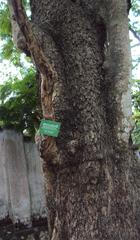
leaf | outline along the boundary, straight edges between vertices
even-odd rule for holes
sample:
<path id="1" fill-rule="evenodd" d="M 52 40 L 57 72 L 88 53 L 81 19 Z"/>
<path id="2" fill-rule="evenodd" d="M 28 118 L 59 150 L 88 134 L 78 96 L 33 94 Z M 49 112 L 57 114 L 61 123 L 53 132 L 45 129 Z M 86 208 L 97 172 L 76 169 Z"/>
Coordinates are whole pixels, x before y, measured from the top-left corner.
<path id="1" fill-rule="evenodd" d="M 8 6 L 6 4 L 2 6 L 4 7 L 0 9 L 0 33 L 1 37 L 6 37 L 11 36 L 11 28 L 10 15 Z"/>

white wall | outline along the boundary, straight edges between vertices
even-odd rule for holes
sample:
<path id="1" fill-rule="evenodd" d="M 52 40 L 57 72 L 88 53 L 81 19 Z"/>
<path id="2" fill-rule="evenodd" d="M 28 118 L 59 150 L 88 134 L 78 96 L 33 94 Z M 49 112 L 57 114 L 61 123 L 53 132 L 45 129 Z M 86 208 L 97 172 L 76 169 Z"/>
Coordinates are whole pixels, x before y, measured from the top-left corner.
<path id="1" fill-rule="evenodd" d="M 0 219 L 4 219 L 8 214 L 14 223 L 19 221 L 28 224 L 31 220 L 32 217 L 38 218 L 39 217 L 46 217 L 46 203 L 44 187 L 43 179 L 42 166 L 42 162 L 39 156 L 39 154 L 34 143 L 29 142 L 24 144 L 22 134 L 16 132 L 12 130 L 5 130 L 0 132 Z"/>

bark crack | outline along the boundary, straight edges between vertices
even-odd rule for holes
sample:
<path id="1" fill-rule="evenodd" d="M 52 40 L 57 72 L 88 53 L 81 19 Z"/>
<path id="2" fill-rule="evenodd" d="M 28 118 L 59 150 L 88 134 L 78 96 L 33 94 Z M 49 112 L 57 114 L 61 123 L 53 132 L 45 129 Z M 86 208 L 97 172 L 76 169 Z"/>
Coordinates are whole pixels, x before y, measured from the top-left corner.
<path id="1" fill-rule="evenodd" d="M 52 120 L 55 120 L 53 105 L 53 100 L 54 83 L 57 79 L 57 74 L 49 63 L 48 60 L 44 54 L 42 49 L 33 32 L 31 23 L 28 19 L 21 0 L 13 0 L 11 1 L 14 12 L 14 16 L 18 24 L 20 29 L 24 36 L 33 61 L 37 69 L 40 74 L 41 82 L 41 100 L 43 115 L 44 118 Z M 57 163 L 59 158 L 55 138 L 46 136 L 44 137 L 40 137 L 40 151 L 42 156 L 44 160 L 44 173 L 49 173 L 46 175 L 46 179 L 48 182 L 46 188 L 47 199 L 48 211 L 48 219 L 49 233 L 51 237 L 54 227 L 55 217 L 55 211 L 53 206 L 55 206 L 55 194 L 54 183 L 53 185 L 55 175 L 53 165 Z M 49 209 L 51 209 L 51 213 L 49 215 Z"/>
<path id="2" fill-rule="evenodd" d="M 40 73 L 41 77 L 41 97 L 43 109 L 43 116 L 46 118 L 50 118 L 50 119 L 54 118 L 54 114 L 52 104 L 52 97 L 54 81 L 55 81 L 57 77 L 56 73 L 52 68 L 45 56 L 40 45 L 35 36 L 33 32 L 31 24 L 27 17 L 27 16 L 22 4 L 22 1 L 18 0 L 12 0 L 12 5 L 14 10 L 15 18 L 26 40 L 26 42 L 31 53 L 32 58 L 36 66 L 36 67 Z M 44 102 L 48 103 L 44 107 Z"/>

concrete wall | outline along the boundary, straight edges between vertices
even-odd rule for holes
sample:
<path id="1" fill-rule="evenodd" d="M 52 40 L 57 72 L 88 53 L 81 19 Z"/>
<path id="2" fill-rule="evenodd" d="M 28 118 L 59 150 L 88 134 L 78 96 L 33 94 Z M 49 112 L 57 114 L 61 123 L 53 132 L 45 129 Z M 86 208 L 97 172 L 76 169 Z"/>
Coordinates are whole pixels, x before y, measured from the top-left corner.
<path id="1" fill-rule="evenodd" d="M 0 132 L 0 221 L 8 216 L 9 216 L 13 223 L 19 222 L 19 221 L 26 224 L 30 223 L 32 218 L 38 218 L 47 216 L 46 209 L 46 204 L 44 186 L 42 168 L 42 163 L 38 152 L 34 143 L 29 142 L 24 143 L 23 139 L 22 134 L 16 132 L 12 130 L 5 130 Z"/>

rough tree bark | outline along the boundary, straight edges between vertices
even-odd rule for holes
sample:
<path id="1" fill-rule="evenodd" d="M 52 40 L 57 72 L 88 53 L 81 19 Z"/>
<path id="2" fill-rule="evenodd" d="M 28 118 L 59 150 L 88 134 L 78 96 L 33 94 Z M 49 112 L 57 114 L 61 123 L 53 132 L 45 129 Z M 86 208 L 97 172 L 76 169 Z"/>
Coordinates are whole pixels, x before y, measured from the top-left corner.
<path id="1" fill-rule="evenodd" d="M 131 102 L 129 84 L 131 66 L 128 31 L 127 0 L 100 0 L 96 1 L 90 0 L 30 0 L 31 8 L 31 25 L 24 18 L 23 9 L 19 7 L 18 0 L 12 2 L 16 19 L 25 38 L 32 57 L 41 75 L 42 87 L 42 106 L 44 117 L 57 120 L 62 122 L 61 135 L 56 139 L 46 137 L 41 144 L 41 153 L 44 160 L 44 172 L 46 179 L 46 190 L 48 213 L 49 236 L 51 240 L 118 240 L 139 240 L 136 213 L 137 201 L 136 186 L 133 174 L 136 164 L 130 141 L 130 134 L 132 129 L 131 116 Z"/>

